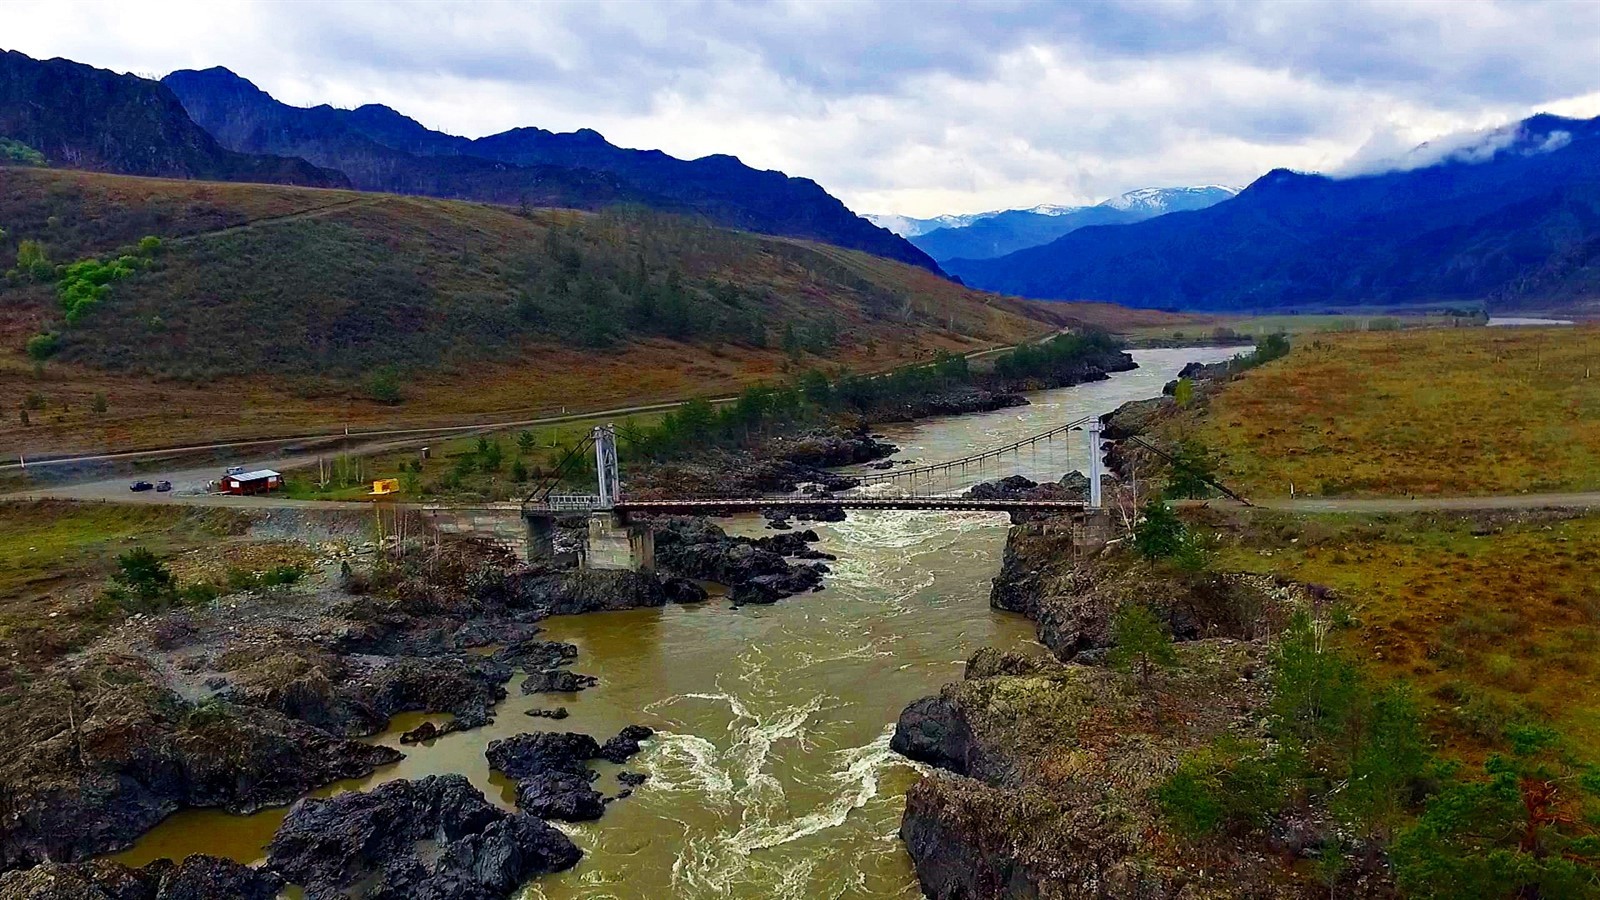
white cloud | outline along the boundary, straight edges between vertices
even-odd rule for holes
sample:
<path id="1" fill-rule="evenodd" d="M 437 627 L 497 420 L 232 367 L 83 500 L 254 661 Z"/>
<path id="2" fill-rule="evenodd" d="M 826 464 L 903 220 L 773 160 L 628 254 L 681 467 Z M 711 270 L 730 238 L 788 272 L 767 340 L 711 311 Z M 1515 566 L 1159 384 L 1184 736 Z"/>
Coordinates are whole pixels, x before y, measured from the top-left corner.
<path id="1" fill-rule="evenodd" d="M 433 2 L 88 2 L 11 0 L 0 44 L 38 56 L 60 55 L 107 68 L 155 75 L 186 67 L 228 66 L 288 103 L 385 103 L 433 127 L 472 137 L 526 124 L 564 131 L 591 126 L 623 146 L 660 148 L 683 157 L 729 152 L 751 164 L 813 178 L 857 209 L 921 215 L 1097 200 L 1149 184 L 1246 183 L 1270 168 L 1346 169 L 1406 155 L 1421 140 L 1510 122 L 1543 103 L 1564 114 L 1600 115 L 1600 82 L 1590 62 L 1600 54 L 1600 4 L 1469 1 L 1445 2 L 1128 2 L 1022 3 L 781 2 L 457 3 Z"/>

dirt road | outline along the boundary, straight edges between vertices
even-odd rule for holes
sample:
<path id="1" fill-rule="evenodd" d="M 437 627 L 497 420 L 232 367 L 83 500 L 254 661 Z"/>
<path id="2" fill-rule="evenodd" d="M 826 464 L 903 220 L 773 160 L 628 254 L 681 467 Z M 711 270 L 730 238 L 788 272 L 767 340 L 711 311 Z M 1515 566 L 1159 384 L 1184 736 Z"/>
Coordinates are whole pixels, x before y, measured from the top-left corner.
<path id="1" fill-rule="evenodd" d="M 1251 500 L 1256 506 L 1293 512 L 1312 513 L 1400 513 L 1418 511 L 1453 511 L 1556 508 L 1577 509 L 1600 508 L 1600 492 L 1580 492 L 1576 493 L 1535 493 L 1465 497 L 1357 498 L 1277 499 Z"/>

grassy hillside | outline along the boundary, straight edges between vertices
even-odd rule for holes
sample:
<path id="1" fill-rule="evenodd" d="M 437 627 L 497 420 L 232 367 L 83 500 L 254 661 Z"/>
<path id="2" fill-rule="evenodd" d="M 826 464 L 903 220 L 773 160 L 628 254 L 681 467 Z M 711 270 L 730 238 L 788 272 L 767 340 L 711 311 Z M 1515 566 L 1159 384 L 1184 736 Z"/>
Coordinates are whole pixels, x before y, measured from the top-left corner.
<path id="1" fill-rule="evenodd" d="M 1495 749 L 1508 725 L 1539 720 L 1558 727 L 1586 763 L 1595 759 L 1600 735 L 1600 700 L 1592 689 L 1595 674 L 1596 612 L 1600 610 L 1600 588 L 1593 576 L 1593 564 L 1600 555 L 1600 514 L 1575 517 L 1553 512 L 1506 513 L 1471 516 L 1440 514 L 1294 517 L 1262 512 L 1240 542 L 1222 547 L 1222 563 L 1227 569 L 1266 572 L 1331 587 L 1348 600 L 1355 627 L 1344 634 L 1368 664 L 1385 675 L 1410 680 L 1448 752 L 1474 757 Z"/>
<path id="2" fill-rule="evenodd" d="M 517 210 L 473 203 L 328 190 L 144 179 L 50 170 L 0 168 L 0 266 L 12 267 L 26 240 L 41 246 L 49 265 L 11 275 L 0 289 L 0 386 L 8 400 L 0 426 L 0 450 L 34 452 L 170 443 L 184 438 L 276 433 L 296 427 L 382 421 L 417 423 L 499 411 L 574 408 L 712 393 L 810 366 L 881 369 L 925 358 L 942 349 L 964 351 L 1025 340 L 1082 319 L 1115 323 L 1116 308 L 1040 304 L 969 290 L 914 267 L 828 246 L 726 230 L 644 211 Z M 69 323 L 59 300 L 61 265 L 87 259 L 109 262 L 131 251 L 139 259 Z M 54 350 L 41 365 L 22 354 L 31 336 L 55 333 Z M 143 255 L 131 249 L 147 234 L 160 238 L 160 248 Z"/>
<path id="3" fill-rule="evenodd" d="M 1468 328 L 1301 336 L 1290 356 L 1244 374 L 1193 415 L 1174 423 L 1172 436 L 1187 435 L 1217 454 L 1221 479 L 1252 497 L 1285 496 L 1292 481 L 1299 495 L 1447 495 L 1600 489 L 1600 340 L 1600 328 Z"/>

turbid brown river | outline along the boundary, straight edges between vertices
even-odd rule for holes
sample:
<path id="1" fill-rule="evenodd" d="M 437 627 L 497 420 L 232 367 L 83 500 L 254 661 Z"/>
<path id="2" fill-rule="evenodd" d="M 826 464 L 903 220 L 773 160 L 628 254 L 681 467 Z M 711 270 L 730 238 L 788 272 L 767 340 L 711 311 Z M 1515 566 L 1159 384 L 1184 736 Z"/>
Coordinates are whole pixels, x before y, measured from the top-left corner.
<path id="1" fill-rule="evenodd" d="M 1004 515 L 853 511 L 846 522 L 816 526 L 823 549 L 839 556 L 823 592 L 735 610 L 723 602 L 551 619 L 542 638 L 572 642 L 581 649 L 573 670 L 598 676 L 600 684 L 577 695 L 522 696 L 513 683 L 493 725 L 404 750 L 408 758 L 365 779 L 333 785 L 320 793 L 362 788 L 391 779 L 460 771 L 508 807 L 515 794 L 490 774 L 482 752 L 489 741 L 524 731 L 557 728 L 591 733 L 602 740 L 630 722 L 651 725 L 659 735 L 628 767 L 651 776 L 633 797 L 613 803 L 600 821 L 567 828 L 586 855 L 576 868 L 528 887 L 523 898 L 909 898 L 921 896 L 897 833 L 905 789 L 919 776 L 915 767 L 887 750 L 893 724 L 906 704 L 959 677 L 965 658 L 982 646 L 1012 647 L 1033 642 L 1031 622 L 990 608 L 986 599 L 1003 550 L 1007 524 Z M 1096 383 L 1032 394 L 1030 406 L 883 428 L 905 458 L 928 464 L 969 455 L 1132 400 L 1155 396 L 1186 362 L 1225 360 L 1237 347 L 1135 351 L 1140 368 Z M 273 810 L 242 818 L 208 810 L 175 814 L 118 859 L 134 864 L 202 851 L 254 862 L 285 813 Z M 1086 466 L 1086 438 L 1077 433 L 954 476 L 952 490 L 1012 473 L 1050 479 Z M 561 704 L 572 714 L 562 722 L 526 717 L 524 709 Z M 399 747 L 396 736 L 421 718 L 406 715 L 378 740 Z M 757 534 L 763 522 L 754 518 L 723 523 L 730 531 Z M 613 792 L 616 767 L 603 764 L 602 790 Z"/>

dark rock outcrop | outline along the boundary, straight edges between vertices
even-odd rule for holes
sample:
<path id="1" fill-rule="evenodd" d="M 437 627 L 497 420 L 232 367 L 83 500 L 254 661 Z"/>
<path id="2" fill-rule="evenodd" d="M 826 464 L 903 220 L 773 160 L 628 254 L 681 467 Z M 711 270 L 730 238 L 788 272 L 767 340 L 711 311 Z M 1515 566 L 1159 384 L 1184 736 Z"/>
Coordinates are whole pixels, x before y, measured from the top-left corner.
<path id="1" fill-rule="evenodd" d="M 521 686 L 521 692 L 525 695 L 537 693 L 574 693 L 595 685 L 599 681 L 594 676 L 576 673 L 563 669 L 550 669 L 530 673 Z"/>
<path id="2" fill-rule="evenodd" d="M 7 869 L 47 859 L 79 859 L 125 846 L 171 813 L 185 807 L 215 807 L 242 814 L 290 802 L 322 784 L 365 775 L 402 757 L 390 748 L 337 737 L 271 710 L 220 703 L 178 714 L 178 722 L 163 718 L 160 711 L 132 705 L 92 716 L 80 726 L 81 765 L 68 762 L 76 753 L 70 733 L 36 746 L 27 771 L 13 768 L 21 777 L 11 782 L 13 818 L 0 838 L 0 861 Z"/>
<path id="3" fill-rule="evenodd" d="M 454 730 L 481 726 L 491 720 L 493 707 L 506 696 L 504 685 L 511 677 L 511 668 L 489 657 L 457 652 L 421 656 L 403 655 L 339 654 L 304 646 L 276 646 L 268 644 L 233 654 L 237 669 L 226 697 L 238 704 L 276 709 L 293 718 L 335 733 L 359 737 L 379 732 L 397 712 L 450 712 L 455 718 Z"/>
<path id="4" fill-rule="evenodd" d="M 641 750 L 640 742 L 653 737 L 654 731 L 646 726 L 630 725 L 600 746 L 592 736 L 579 733 L 538 732 L 521 734 L 491 743 L 486 752 L 490 767 L 517 782 L 517 807 L 528 814 L 566 821 L 582 821 L 600 818 L 608 800 L 591 786 L 598 776 L 588 766 L 589 761 L 599 759 L 621 764 Z M 629 788 L 637 785 L 623 782 Z"/>
<path id="5" fill-rule="evenodd" d="M 163 858 L 137 870 L 104 859 L 80 863 L 46 863 L 32 869 L 0 875 L 0 896 L 9 900 L 275 900 L 283 886 L 283 879 L 270 869 L 249 867 L 231 860 L 193 854 L 177 864 Z"/>
<path id="6" fill-rule="evenodd" d="M 604 812 L 603 796 L 591 786 L 596 776 L 588 767 L 587 762 L 599 756 L 600 747 L 593 737 L 582 733 L 534 732 L 491 742 L 486 751 L 489 766 L 517 782 L 517 807 L 530 815 L 567 821 L 581 821 L 599 818 Z"/>
<path id="7" fill-rule="evenodd" d="M 536 776 L 548 771 L 583 772 L 587 770 L 586 762 L 599 756 L 600 745 L 591 735 L 573 732 L 533 732 L 491 742 L 484 753 L 492 768 L 515 780 Z"/>
<path id="8" fill-rule="evenodd" d="M 578 656 L 578 650 L 575 645 L 565 642 L 534 640 L 525 640 L 505 646 L 495 651 L 493 658 L 497 661 L 524 671 L 536 671 L 564 665 Z"/>
<path id="9" fill-rule="evenodd" d="M 663 579 L 663 589 L 669 602 L 682 604 L 702 602 L 709 598 L 707 591 L 692 579 L 674 576 Z"/>
<path id="10" fill-rule="evenodd" d="M 651 738 L 655 734 L 652 728 L 639 725 L 631 725 L 625 727 L 619 734 L 608 740 L 601 747 L 597 756 L 608 761 L 620 764 L 639 752 L 641 748 L 640 742 Z"/>
<path id="11" fill-rule="evenodd" d="M 268 865 L 305 889 L 310 900 L 345 896 L 345 889 L 362 882 L 365 898 L 479 900 L 510 897 L 529 878 L 573 866 L 582 854 L 564 834 L 526 813 L 510 814 L 488 802 L 462 775 L 443 775 L 412 781 L 393 781 L 368 792 L 350 792 L 328 799 L 309 798 L 296 803 L 268 847 Z M 433 843 L 428 853 L 418 849 L 422 842 Z"/>
<path id="12" fill-rule="evenodd" d="M 703 519 L 672 519 L 656 522 L 656 561 L 662 568 L 679 576 L 714 582 L 728 586 L 734 605 L 771 603 L 784 597 L 820 588 L 823 573 L 815 566 L 791 564 L 785 557 L 802 555 L 812 558 L 833 558 L 805 546 L 818 538 L 814 531 L 750 538 L 729 536 L 719 527 Z"/>
<path id="13" fill-rule="evenodd" d="M 862 427 L 852 431 L 838 430 L 820 430 L 798 435 L 777 438 L 772 441 L 768 453 L 790 462 L 811 467 L 836 467 L 868 462 L 886 457 L 898 452 L 898 447 L 882 440 Z"/>
<path id="14" fill-rule="evenodd" d="M 509 575 L 506 586 L 510 602 L 516 608 L 528 609 L 542 616 L 565 615 L 663 606 L 668 600 L 661 580 L 652 574 L 628 571 L 588 570 L 535 570 Z"/>
<path id="15" fill-rule="evenodd" d="M 1027 398 L 1015 390 L 1003 387 L 993 388 L 974 386 L 961 386 L 945 392 L 892 403 L 873 410 L 873 420 L 882 422 L 909 421 L 937 416 L 961 415 L 1029 405 Z"/>
<path id="16" fill-rule="evenodd" d="M 1027 500 L 1082 501 L 1087 499 L 1089 485 L 1087 477 L 1075 471 L 1066 474 L 1057 482 L 1038 483 L 1019 474 L 975 485 L 963 494 L 965 498 L 981 500 Z M 1043 512 L 1014 512 L 1009 515 L 1013 524 L 1021 524 L 1025 522 L 1057 517 L 1061 513 Z"/>
<path id="17" fill-rule="evenodd" d="M 889 747 L 901 755 L 961 774 L 969 772 L 969 759 L 973 752 L 971 731 L 957 706 L 942 696 L 923 698 L 913 702 L 900 714 Z"/>
<path id="18" fill-rule="evenodd" d="M 425 721 L 414 728 L 403 733 L 400 737 L 401 744 L 410 744 L 421 743 L 437 739 L 444 732 L 431 721 Z"/>
<path id="19" fill-rule="evenodd" d="M 541 632 L 542 628 L 538 624 L 501 620 L 474 620 L 461 625 L 453 636 L 454 646 L 459 649 L 473 649 L 499 644 L 514 644 L 529 640 Z"/>
<path id="20" fill-rule="evenodd" d="M 574 822 L 598 819 L 604 814 L 604 796 L 592 787 L 593 773 L 576 774 L 568 772 L 549 771 L 522 779 L 518 782 L 516 800 L 518 808 L 526 813 L 540 818 Z"/>

